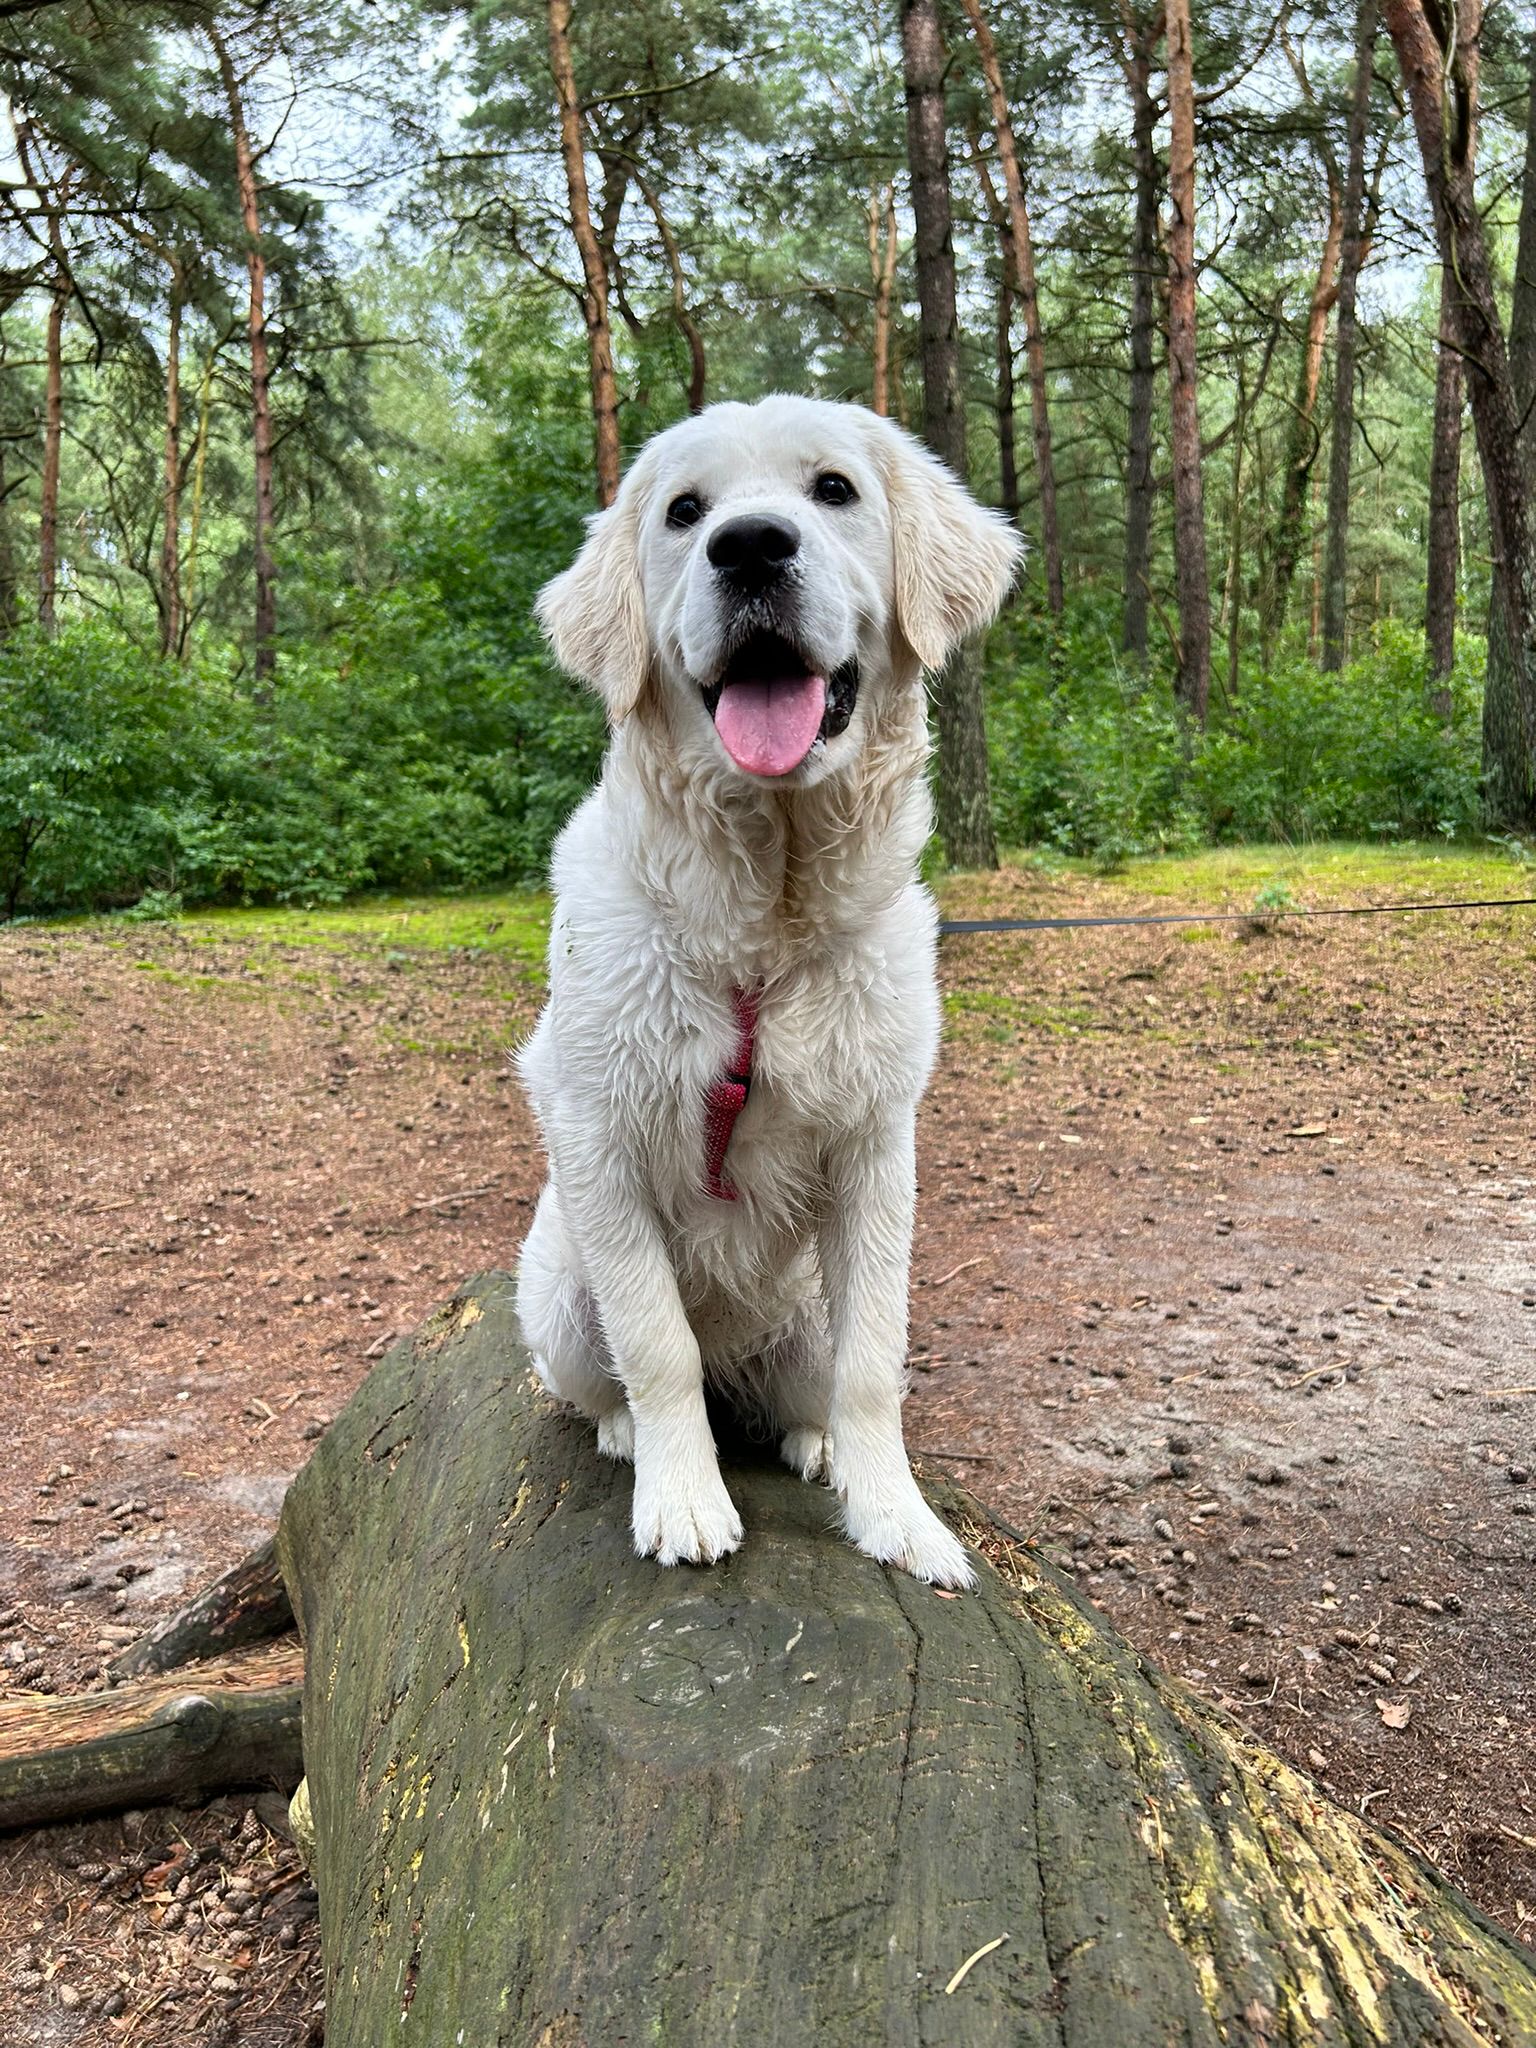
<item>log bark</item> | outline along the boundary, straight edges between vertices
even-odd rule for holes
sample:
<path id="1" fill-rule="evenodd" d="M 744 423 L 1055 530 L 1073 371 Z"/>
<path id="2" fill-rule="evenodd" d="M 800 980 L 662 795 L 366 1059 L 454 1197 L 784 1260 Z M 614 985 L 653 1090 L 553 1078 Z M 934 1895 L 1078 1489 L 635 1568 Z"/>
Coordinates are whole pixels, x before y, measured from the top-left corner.
<path id="1" fill-rule="evenodd" d="M 1359 0 L 1356 31 L 1355 69 L 1343 199 L 1335 352 L 1335 375 L 1323 589 L 1322 668 L 1326 672 L 1342 669 L 1348 649 L 1348 558 L 1351 462 L 1355 428 L 1354 397 L 1357 336 L 1356 298 L 1363 251 L 1365 195 L 1365 166 L 1377 21 L 1377 0 Z"/>
<path id="2" fill-rule="evenodd" d="M 327 2048 L 518 2048 L 657 2041 L 669 2048 L 988 2044 L 1402 2048 L 1536 2045 L 1533 1958 L 1405 1849 L 1343 1813 L 1256 1742 L 1141 1661 L 1072 1585 L 956 1489 L 934 1498 L 984 1558 L 975 1595 L 949 1598 L 859 1556 L 836 1533 L 831 1498 L 772 1465 L 726 1461 L 749 1537 L 720 1567 L 666 1571 L 631 1554 L 627 1474 L 597 1457 L 589 1428 L 554 1412 L 518 1345 L 509 1279 L 483 1276 L 381 1363 L 324 1439 L 285 1502 L 277 1546 L 308 1646 L 304 1745 L 326 1973 Z"/>
<path id="3" fill-rule="evenodd" d="M 292 1638 L 241 1658 L 220 1660 L 97 1694 L 0 1703 L 0 1830 L 163 1801 L 188 1801 L 231 1786 L 270 1785 L 290 1791 L 301 1777 L 301 1648 Z"/>
<path id="4" fill-rule="evenodd" d="M 1166 11 L 1167 78 L 1170 121 L 1169 188 L 1170 210 L 1168 343 L 1176 573 L 1179 626 L 1178 694 L 1194 720 L 1203 727 L 1207 716 L 1211 667 L 1211 622 L 1198 399 L 1194 88 L 1192 39 L 1189 0 L 1168 0 Z"/>
<path id="5" fill-rule="evenodd" d="M 914 256 L 919 303 L 925 440 L 962 481 L 967 477 L 966 425 L 960 358 L 945 92 L 945 55 L 936 0 L 902 0 L 901 23 L 911 193 L 915 227 Z M 938 684 L 936 808 L 939 834 L 949 863 L 956 868 L 991 869 L 998 865 L 991 809 L 980 645 L 970 641 L 955 649 Z"/>

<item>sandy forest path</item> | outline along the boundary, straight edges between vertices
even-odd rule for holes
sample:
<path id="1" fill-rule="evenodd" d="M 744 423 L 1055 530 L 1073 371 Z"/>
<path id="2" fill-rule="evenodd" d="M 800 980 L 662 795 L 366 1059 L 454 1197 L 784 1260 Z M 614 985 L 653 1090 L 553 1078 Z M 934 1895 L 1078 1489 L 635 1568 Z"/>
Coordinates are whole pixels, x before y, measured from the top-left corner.
<path id="1" fill-rule="evenodd" d="M 1518 1934 L 1536 1936 L 1536 912 L 1337 923 L 1123 929 L 946 941 L 947 1048 L 923 1116 L 908 1440 L 1065 1561 L 1141 1648 L 1252 1725 L 1348 1804 L 1410 1839 Z M 0 1305 L 9 1374 L 0 1438 L 0 1683 L 19 1692 L 92 1683 L 109 1653 L 266 1534 L 288 1479 L 381 1349 L 474 1269 L 512 1261 L 540 1176 L 539 1150 L 504 1054 L 537 1011 L 538 905 L 516 897 L 308 914 L 234 914 L 173 924 L 18 928 L 0 936 Z M 132 2040 L 295 2048 L 315 2024 L 314 1902 L 280 1826 L 281 1803 L 234 1798 L 195 1813 L 154 1813 L 0 1840 L 0 2038 L 19 2047 Z M 1277 871 L 1305 902 L 1531 893 L 1529 872 L 1491 857 L 1329 853 L 1152 863 L 1110 882 L 1024 868 L 947 892 L 953 914 L 1246 906 Z"/>

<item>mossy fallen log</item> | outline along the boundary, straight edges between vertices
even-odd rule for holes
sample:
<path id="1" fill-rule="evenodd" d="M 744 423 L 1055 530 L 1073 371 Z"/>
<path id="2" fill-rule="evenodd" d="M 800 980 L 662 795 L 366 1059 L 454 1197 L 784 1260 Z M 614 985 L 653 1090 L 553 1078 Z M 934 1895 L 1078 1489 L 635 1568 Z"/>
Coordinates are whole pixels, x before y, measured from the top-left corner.
<path id="1" fill-rule="evenodd" d="M 188 1801 L 235 1785 L 291 1789 L 300 1777 L 302 1647 L 294 1637 L 256 1650 L 120 1686 L 113 1691 L 65 1697 L 36 1696 L 0 1702 L 0 1830 L 169 1800 Z"/>
<path id="2" fill-rule="evenodd" d="M 1069 1583 L 957 1491 L 934 1496 L 986 1560 L 976 1594 L 949 1598 L 859 1557 L 834 1533 L 830 1497 L 768 1464 L 727 1464 L 749 1534 L 741 1551 L 714 1569 L 664 1571 L 630 1553 L 627 1474 L 596 1458 L 588 1428 L 558 1415 L 534 1384 L 516 1338 L 508 1280 L 480 1279 L 377 1367 L 293 1486 L 283 1512 L 277 1550 L 307 1644 L 305 1751 L 327 1980 L 327 2048 L 574 2048 L 1003 2043 L 1125 2048 L 1172 2044 L 1536 2048 L 1536 1959 L 1403 1847 L 1345 1814 L 1270 1753 L 1146 1665 Z"/>

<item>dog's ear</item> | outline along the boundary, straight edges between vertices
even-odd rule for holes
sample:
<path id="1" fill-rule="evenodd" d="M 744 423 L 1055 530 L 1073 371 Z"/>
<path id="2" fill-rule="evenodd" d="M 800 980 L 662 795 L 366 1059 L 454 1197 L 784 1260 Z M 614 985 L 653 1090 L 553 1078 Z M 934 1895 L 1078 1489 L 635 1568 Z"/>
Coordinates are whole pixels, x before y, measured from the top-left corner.
<path id="1" fill-rule="evenodd" d="M 626 480 L 613 504 L 589 520 L 587 537 L 573 564 L 544 587 L 536 601 L 536 613 L 560 666 L 589 685 L 603 698 L 611 725 L 618 725 L 634 708 L 644 688 L 650 657 L 639 565 L 640 498 L 632 477 Z"/>
<path id="2" fill-rule="evenodd" d="M 893 423 L 886 431 L 886 474 L 893 533 L 896 613 L 899 627 L 924 668 L 937 671 L 958 642 L 990 622 L 1003 602 L 1024 549 L 1019 533 L 1002 515 L 979 505 L 950 469 Z"/>

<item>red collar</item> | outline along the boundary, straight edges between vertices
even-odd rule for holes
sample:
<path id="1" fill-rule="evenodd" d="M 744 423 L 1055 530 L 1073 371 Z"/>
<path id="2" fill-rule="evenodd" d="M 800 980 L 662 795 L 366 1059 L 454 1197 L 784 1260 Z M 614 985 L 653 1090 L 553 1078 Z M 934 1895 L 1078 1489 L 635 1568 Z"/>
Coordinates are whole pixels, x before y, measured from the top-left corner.
<path id="1" fill-rule="evenodd" d="M 730 1201 L 738 1199 L 738 1189 L 724 1177 L 724 1159 L 735 1125 L 750 1091 L 758 1013 L 758 993 L 738 986 L 732 987 L 731 1000 L 738 1027 L 737 1044 L 724 1074 L 712 1083 L 706 1096 L 704 1135 L 706 1191 L 714 1198 Z"/>

